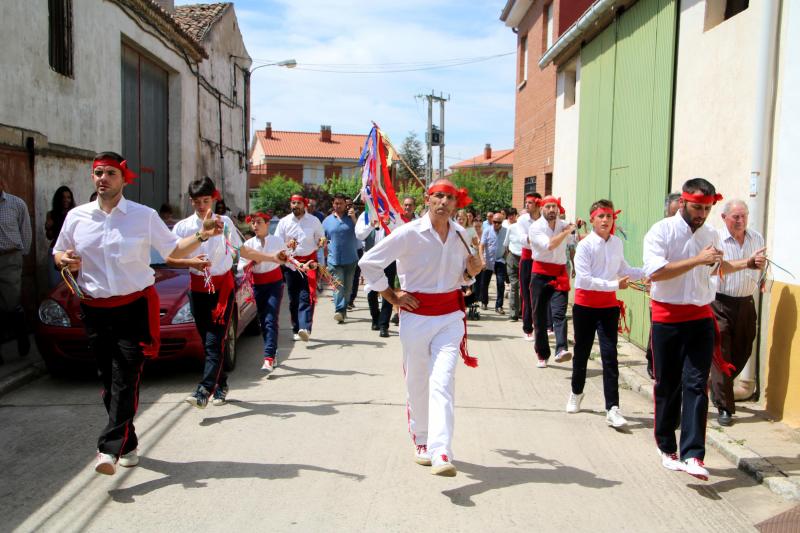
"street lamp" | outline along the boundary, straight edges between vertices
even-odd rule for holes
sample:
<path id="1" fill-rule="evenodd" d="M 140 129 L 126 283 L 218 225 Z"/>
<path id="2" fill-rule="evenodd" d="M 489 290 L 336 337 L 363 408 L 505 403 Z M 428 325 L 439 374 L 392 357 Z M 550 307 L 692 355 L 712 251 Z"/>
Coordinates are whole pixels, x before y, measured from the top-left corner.
<path id="1" fill-rule="evenodd" d="M 269 63 L 261 65 L 255 67 L 250 70 L 250 75 L 256 70 L 263 67 L 270 66 L 277 66 L 289 68 L 294 68 L 298 65 L 295 59 L 288 59 L 277 62 Z"/>

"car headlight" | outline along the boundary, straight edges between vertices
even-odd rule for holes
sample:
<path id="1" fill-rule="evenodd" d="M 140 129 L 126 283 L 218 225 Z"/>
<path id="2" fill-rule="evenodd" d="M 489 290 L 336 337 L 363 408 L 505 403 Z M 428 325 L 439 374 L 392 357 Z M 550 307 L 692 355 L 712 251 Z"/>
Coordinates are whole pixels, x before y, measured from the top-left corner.
<path id="1" fill-rule="evenodd" d="M 51 299 L 46 299 L 40 304 L 38 312 L 39 318 L 43 324 L 60 327 L 71 327 L 71 322 L 65 309 L 57 302 Z"/>
<path id="2" fill-rule="evenodd" d="M 191 310 L 190 303 L 187 303 L 182 306 L 175 315 L 171 322 L 173 324 L 182 324 L 195 322 Z"/>

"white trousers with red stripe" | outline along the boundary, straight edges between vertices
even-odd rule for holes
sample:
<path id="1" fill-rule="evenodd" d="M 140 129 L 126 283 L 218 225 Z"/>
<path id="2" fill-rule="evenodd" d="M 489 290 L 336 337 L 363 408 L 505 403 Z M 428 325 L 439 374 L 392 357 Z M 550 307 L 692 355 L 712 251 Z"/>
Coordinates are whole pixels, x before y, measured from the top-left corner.
<path id="1" fill-rule="evenodd" d="M 454 425 L 454 387 L 455 367 L 460 358 L 459 346 L 464 334 L 463 311 L 458 311 L 439 316 L 424 316 L 402 311 L 399 330 L 403 351 L 404 368 L 407 390 L 407 405 L 409 430 L 415 445 L 426 445 L 432 457 L 446 455 L 452 461 L 452 440 Z"/>

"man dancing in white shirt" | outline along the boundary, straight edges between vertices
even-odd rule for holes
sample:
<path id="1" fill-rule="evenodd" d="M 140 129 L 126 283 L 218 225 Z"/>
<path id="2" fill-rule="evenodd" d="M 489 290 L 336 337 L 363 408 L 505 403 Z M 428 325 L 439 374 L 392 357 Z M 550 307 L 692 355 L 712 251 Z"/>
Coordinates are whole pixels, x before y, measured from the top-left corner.
<path id="1" fill-rule="evenodd" d="M 534 260 L 532 270 L 531 292 L 535 337 L 535 351 L 538 359 L 537 367 L 545 368 L 551 353 L 547 331 L 550 325 L 551 316 L 556 339 L 556 353 L 555 362 L 565 362 L 571 359 L 572 355 L 568 348 L 566 314 L 568 294 L 570 289 L 569 278 L 566 269 L 567 258 L 566 254 L 567 238 L 575 229 L 575 224 L 565 222 L 558 217 L 565 212 L 558 198 L 547 196 L 540 201 L 542 216 L 529 227 L 529 238 Z"/>
<path id="2" fill-rule="evenodd" d="M 115 474 L 117 461 L 123 467 L 135 467 L 139 461 L 137 452 L 138 440 L 133 422 L 138 406 L 139 385 L 145 356 L 153 359 L 158 356 L 160 340 L 160 319 L 158 295 L 154 287 L 154 272 L 150 266 L 150 247 L 165 257 L 179 258 L 186 256 L 206 240 L 222 232 L 222 224 L 216 224 L 181 239 L 170 232 L 155 210 L 123 198 L 123 188 L 137 177 L 121 156 L 113 152 L 103 152 L 94 157 L 92 175 L 98 199 L 69 210 L 53 250 L 56 267 L 76 274 L 76 287 L 72 287 L 80 298 L 84 324 L 103 387 L 102 397 L 108 416 L 108 422 L 98 438 L 96 472 L 108 475 Z"/>
<path id="3" fill-rule="evenodd" d="M 603 378 L 603 386 L 607 425 L 617 428 L 624 426 L 628 423 L 619 411 L 617 339 L 620 314 L 624 305 L 616 296 L 616 289 L 627 289 L 629 279 L 639 280 L 645 276 L 642 269 L 630 267 L 624 259 L 622 241 L 614 235 L 616 218 L 619 211 L 614 211 L 613 203 L 608 200 L 597 200 L 590 208 L 590 221 L 594 230 L 578 243 L 575 257 L 576 285 L 573 321 L 575 342 L 571 384 L 572 389 L 566 408 L 567 413 L 577 413 L 580 409 L 586 378 L 587 364 L 596 333 L 599 339 Z"/>
<path id="4" fill-rule="evenodd" d="M 360 265 L 368 287 L 402 309 L 400 332 L 407 389 L 407 410 L 410 432 L 416 449 L 415 461 L 419 464 L 432 466 L 431 474 L 455 477 L 456 469 L 451 462 L 454 419 L 454 380 L 455 364 L 460 354 L 467 366 L 477 366 L 477 360 L 469 356 L 466 349 L 466 320 L 462 286 L 471 284 L 483 266 L 480 258 L 470 254 L 463 229 L 449 219 L 457 209 L 471 202 L 464 189 L 458 190 L 449 180 L 439 179 L 427 191 L 427 214 L 396 229 L 363 256 Z M 401 289 L 397 293 L 391 288 L 383 269 L 395 260 Z"/>
<path id="5" fill-rule="evenodd" d="M 759 268 L 764 264 L 763 249 L 758 250 L 749 258 L 731 261 L 724 261 L 718 233 L 704 223 L 714 204 L 722 198 L 711 183 L 701 177 L 684 182 L 678 214 L 653 224 L 644 239 L 644 270 L 651 280 L 652 336 L 655 381 L 654 390 L 655 410 L 654 433 L 663 467 L 672 470 L 682 470 L 699 479 L 707 480 L 709 474 L 704 466 L 706 421 L 708 408 L 708 379 L 712 362 L 730 376 L 732 365 L 723 361 L 716 338 L 718 331 L 710 303 L 715 299 L 718 273 L 723 275 L 747 268 Z M 679 462 L 674 429 L 681 427 Z"/>
<path id="6" fill-rule="evenodd" d="M 325 240 L 322 225 L 315 216 L 306 214 L 308 200 L 300 195 L 292 195 L 290 199 L 291 212 L 280 220 L 274 234 L 283 241 L 289 248 L 294 250 L 294 260 L 303 264 L 315 264 L 317 260 L 317 250 Z M 298 270 L 284 269 L 284 276 L 290 301 L 289 308 L 294 340 L 308 341 L 312 330 L 315 305 L 317 298 L 317 277 L 316 270 L 304 267 Z"/>

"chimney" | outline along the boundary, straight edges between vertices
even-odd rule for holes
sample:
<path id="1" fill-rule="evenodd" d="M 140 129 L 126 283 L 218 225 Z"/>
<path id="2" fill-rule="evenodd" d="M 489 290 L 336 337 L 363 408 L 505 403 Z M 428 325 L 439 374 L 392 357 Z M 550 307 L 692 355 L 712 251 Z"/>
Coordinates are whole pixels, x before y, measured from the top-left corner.
<path id="1" fill-rule="evenodd" d="M 272 139 L 272 129 L 271 122 L 266 122 L 265 133 L 265 138 L 268 139 Z"/>
<path id="2" fill-rule="evenodd" d="M 484 151 L 484 158 L 488 160 L 489 159 L 491 159 L 492 155 L 492 150 L 491 146 L 488 142 L 485 146 Z"/>
<path id="3" fill-rule="evenodd" d="M 162 9 L 168 13 L 174 14 L 175 12 L 174 0 L 155 0 L 155 3 L 159 5 Z"/>
<path id="4" fill-rule="evenodd" d="M 321 125 L 320 134 L 320 140 L 323 142 L 331 142 L 331 137 L 332 133 L 331 126 L 327 125 Z"/>

